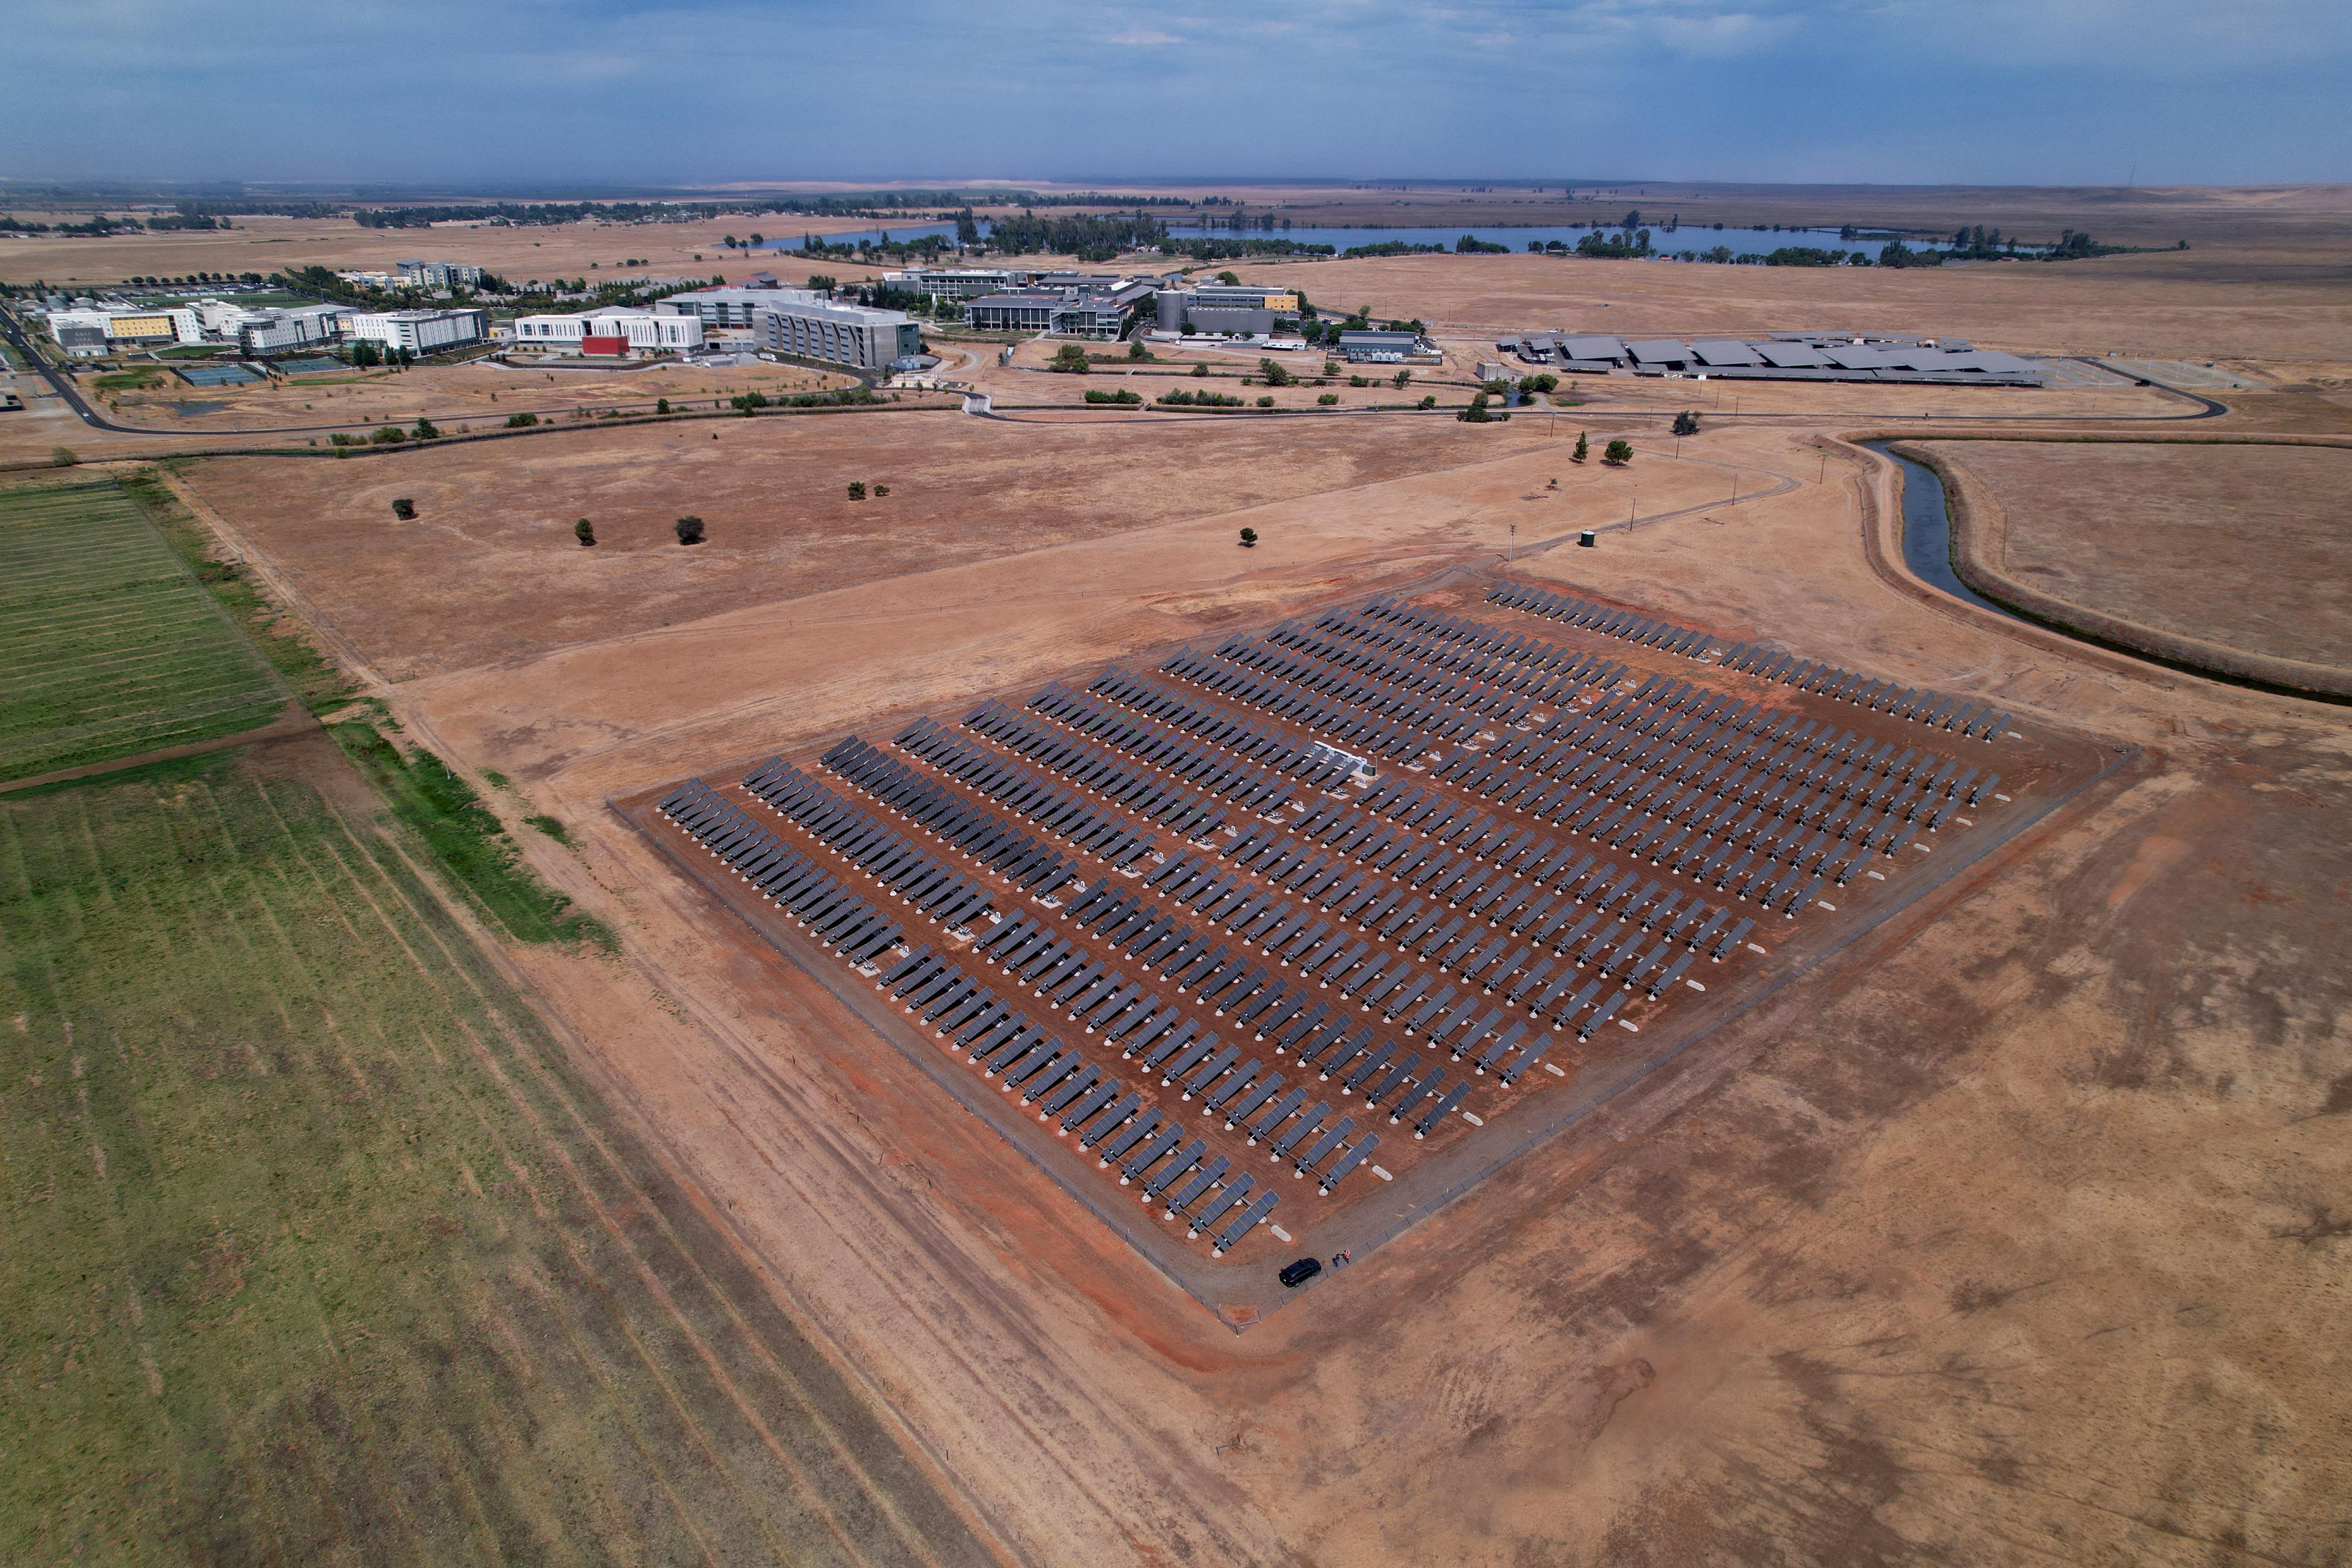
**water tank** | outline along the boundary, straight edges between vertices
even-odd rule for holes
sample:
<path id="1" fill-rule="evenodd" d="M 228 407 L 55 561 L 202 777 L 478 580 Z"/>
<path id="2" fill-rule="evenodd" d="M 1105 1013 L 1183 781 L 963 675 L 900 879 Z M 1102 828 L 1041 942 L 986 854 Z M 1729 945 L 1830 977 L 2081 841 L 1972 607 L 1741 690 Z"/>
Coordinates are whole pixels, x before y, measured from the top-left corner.
<path id="1" fill-rule="evenodd" d="M 1580 547 L 1591 548 L 1597 546 L 1597 531 L 1587 528 L 1580 532 L 1578 542 Z"/>

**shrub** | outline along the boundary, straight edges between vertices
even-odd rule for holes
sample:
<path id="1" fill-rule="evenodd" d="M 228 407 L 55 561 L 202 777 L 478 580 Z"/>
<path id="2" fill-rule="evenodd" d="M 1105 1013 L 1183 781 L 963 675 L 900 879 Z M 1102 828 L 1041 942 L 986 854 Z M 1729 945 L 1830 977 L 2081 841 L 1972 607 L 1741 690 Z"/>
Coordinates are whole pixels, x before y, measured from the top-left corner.
<path id="1" fill-rule="evenodd" d="M 1327 406 L 1336 405 L 1341 400 L 1337 393 L 1326 393 L 1319 395 L 1317 401 L 1318 405 Z"/>
<path id="2" fill-rule="evenodd" d="M 1150 357 L 1149 353 L 1140 338 L 1129 340 L 1128 357 L 1131 360 L 1144 360 Z"/>
<path id="3" fill-rule="evenodd" d="M 755 410 L 770 406 L 770 401 L 764 395 L 755 390 L 736 395 L 730 400 L 730 405 L 749 417 Z"/>
<path id="4" fill-rule="evenodd" d="M 1673 423 L 1672 432 L 1675 437 L 1694 436 L 1699 433 L 1700 427 L 1698 418 L 1695 412 L 1685 410 L 1677 413 Z"/>
<path id="5" fill-rule="evenodd" d="M 1080 343 L 1069 342 L 1062 345 L 1048 368 L 1056 373 L 1081 374 L 1088 374 L 1091 366 L 1087 353 Z"/>
<path id="6" fill-rule="evenodd" d="M 668 400 L 665 397 L 657 398 L 656 411 L 656 415 L 669 415 L 672 411 Z"/>
<path id="7" fill-rule="evenodd" d="M 1132 390 L 1121 389 L 1115 392 L 1090 388 L 1084 395 L 1085 401 L 1091 405 L 1137 405 L 1142 402 L 1141 395 Z"/>
<path id="8" fill-rule="evenodd" d="M 1423 409 L 1433 409 L 1437 405 L 1437 399 L 1434 394 L 1423 395 L 1418 406 Z"/>
<path id="9" fill-rule="evenodd" d="M 1244 527 L 1239 531 L 1239 542 L 1242 547 L 1255 547 L 1258 541 L 1259 536 L 1253 528 Z"/>
<path id="10" fill-rule="evenodd" d="M 1261 358 L 1259 368 L 1265 385 L 1272 387 L 1280 387 L 1291 384 L 1293 377 L 1286 367 L 1269 359 Z"/>
<path id="11" fill-rule="evenodd" d="M 1630 463 L 1633 456 L 1633 449 L 1629 441 L 1621 438 L 1611 440 L 1604 450 L 1603 462 L 1612 466 L 1623 466 Z"/>
<path id="12" fill-rule="evenodd" d="M 536 414 L 525 412 L 509 415 L 505 423 L 507 428 L 524 428 L 536 426 L 541 421 Z M 340 443 L 341 437 L 333 437 Z"/>
<path id="13" fill-rule="evenodd" d="M 703 542 L 705 535 L 705 524 L 698 516 L 688 515 L 677 519 L 675 525 L 676 534 L 680 545 L 692 545 Z"/>
<path id="14" fill-rule="evenodd" d="M 392 509 L 395 518 L 401 521 L 413 521 L 416 515 L 415 502 L 411 498 L 396 498 L 392 502 Z"/>
<path id="15" fill-rule="evenodd" d="M 860 501 L 866 499 L 867 492 L 866 484 L 862 481 L 850 481 L 846 487 L 847 498 L 854 501 Z"/>
<path id="16" fill-rule="evenodd" d="M 438 439 L 443 433 L 426 418 L 420 418 L 415 428 L 415 438 L 420 441 Z"/>
<path id="17" fill-rule="evenodd" d="M 1207 377 L 1210 374 L 1209 366 L 1204 361 L 1195 364 L 1191 374 L 1195 377 Z"/>
<path id="18" fill-rule="evenodd" d="M 590 519 L 583 517 L 575 521 L 573 531 L 580 544 L 583 547 L 591 547 L 596 543 L 593 527 Z"/>
<path id="19" fill-rule="evenodd" d="M 1267 396 L 1261 396 L 1256 399 L 1256 406 L 1263 409 L 1273 408 L 1276 405 L 1276 399 L 1269 395 Z"/>
<path id="20" fill-rule="evenodd" d="M 400 444 L 407 440 L 407 434 L 403 427 L 396 426 L 385 426 L 376 431 L 372 438 L 375 444 L 385 445 Z"/>
<path id="21" fill-rule="evenodd" d="M 54 467 L 63 468 L 79 465 L 80 459 L 71 449 L 62 446 L 55 446 L 51 452 L 51 462 Z"/>
<path id="22" fill-rule="evenodd" d="M 887 497 L 889 493 L 889 487 L 886 484 L 876 483 L 871 488 L 871 493 L 877 499 Z"/>
<path id="23" fill-rule="evenodd" d="M 1368 387 L 1370 384 L 1369 378 L 1360 374 L 1350 375 L 1349 382 L 1350 386 L 1360 388 Z"/>

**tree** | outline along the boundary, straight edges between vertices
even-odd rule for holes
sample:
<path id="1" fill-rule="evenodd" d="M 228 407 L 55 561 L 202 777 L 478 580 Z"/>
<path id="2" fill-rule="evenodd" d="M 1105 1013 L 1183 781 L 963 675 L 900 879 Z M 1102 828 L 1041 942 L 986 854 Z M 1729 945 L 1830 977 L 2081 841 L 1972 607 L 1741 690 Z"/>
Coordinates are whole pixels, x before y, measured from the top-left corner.
<path id="1" fill-rule="evenodd" d="M 1089 373 L 1091 366 L 1087 352 L 1081 344 L 1068 342 L 1060 347 L 1049 367 L 1054 372 L 1065 374 L 1085 374 Z"/>
<path id="2" fill-rule="evenodd" d="M 1486 391 L 1482 390 L 1475 394 L 1468 406 L 1456 417 L 1464 422 L 1481 423 L 1494 421 L 1494 416 L 1489 410 L 1489 397 Z"/>
<path id="3" fill-rule="evenodd" d="M 657 415 L 667 415 L 672 412 L 668 400 L 665 396 L 657 399 L 656 411 Z"/>
<path id="4" fill-rule="evenodd" d="M 1260 370 L 1265 384 L 1272 387 L 1290 386 L 1294 379 L 1287 368 L 1269 359 L 1261 358 Z"/>
<path id="5" fill-rule="evenodd" d="M 442 434 L 437 427 L 433 425 L 429 418 L 420 417 L 415 428 L 415 438 L 420 441 L 437 439 Z"/>
<path id="6" fill-rule="evenodd" d="M 861 501 L 866 498 L 866 485 L 862 481 L 851 481 L 846 486 L 846 492 L 848 499 L 854 501 Z"/>
<path id="7" fill-rule="evenodd" d="M 1327 406 L 1336 405 L 1340 402 L 1339 395 L 1333 393 L 1325 393 L 1317 397 L 1318 405 Z"/>
<path id="8" fill-rule="evenodd" d="M 525 428 L 537 426 L 540 422 L 539 416 L 534 413 L 524 412 L 510 415 L 505 422 L 507 428 Z"/>
<path id="9" fill-rule="evenodd" d="M 1633 449 L 1629 441 L 1620 438 L 1611 440 L 1604 450 L 1603 462 L 1612 466 L 1623 466 L 1630 463 L 1633 456 Z"/>
<path id="10" fill-rule="evenodd" d="M 1573 462 L 1581 464 L 1588 460 L 1590 448 L 1587 435 L 1580 431 L 1571 457 Z"/>
<path id="11" fill-rule="evenodd" d="M 1128 357 L 1131 360 L 1143 360 L 1149 358 L 1149 353 L 1141 338 L 1138 337 L 1129 341 Z"/>
<path id="12" fill-rule="evenodd" d="M 1260 396 L 1256 401 L 1256 405 L 1260 408 L 1273 408 L 1276 405 L 1276 399 L 1271 396 Z"/>
<path id="13" fill-rule="evenodd" d="M 1208 365 L 1205 362 L 1196 363 L 1191 374 L 1197 378 L 1206 378 L 1210 374 L 1210 370 Z"/>
<path id="14" fill-rule="evenodd" d="M 396 498 L 391 503 L 394 513 L 398 521 L 413 521 L 416 515 L 416 508 L 414 500 L 409 498 Z"/>
<path id="15" fill-rule="evenodd" d="M 1239 542 L 1242 547 L 1254 548 L 1258 542 L 1259 535 L 1253 528 L 1244 527 L 1239 531 Z"/>
<path id="16" fill-rule="evenodd" d="M 392 445 L 403 443 L 408 438 L 404 428 L 395 425 L 388 425 L 378 429 L 372 437 L 374 444 Z"/>
<path id="17" fill-rule="evenodd" d="M 1236 274 L 1230 270 L 1225 270 L 1218 273 L 1217 278 L 1218 282 L 1225 286 L 1234 287 L 1239 286 L 1241 281 Z"/>
<path id="18" fill-rule="evenodd" d="M 692 545 L 703 542 L 705 535 L 705 524 L 698 516 L 688 515 L 677 519 L 675 525 L 676 534 L 680 545 Z"/>
<path id="19" fill-rule="evenodd" d="M 1559 384 L 1558 377 L 1547 372 L 1520 378 L 1519 386 L 1523 394 L 1549 394 L 1556 390 Z"/>
<path id="20" fill-rule="evenodd" d="M 1432 394 L 1423 396 L 1419 405 L 1422 409 L 1433 409 L 1437 404 L 1437 398 L 1435 395 Z"/>
<path id="21" fill-rule="evenodd" d="M 1391 378 L 1393 385 L 1401 391 L 1409 386 L 1412 377 L 1412 372 L 1408 369 L 1399 371 Z"/>
<path id="22" fill-rule="evenodd" d="M 593 527 L 590 519 L 583 517 L 575 521 L 573 531 L 580 544 L 583 547 L 593 547 L 596 542 Z"/>
<path id="23" fill-rule="evenodd" d="M 1673 424 L 1672 432 L 1675 437 L 1696 436 L 1701 430 L 1698 418 L 1695 412 L 1685 410 L 1676 414 Z"/>

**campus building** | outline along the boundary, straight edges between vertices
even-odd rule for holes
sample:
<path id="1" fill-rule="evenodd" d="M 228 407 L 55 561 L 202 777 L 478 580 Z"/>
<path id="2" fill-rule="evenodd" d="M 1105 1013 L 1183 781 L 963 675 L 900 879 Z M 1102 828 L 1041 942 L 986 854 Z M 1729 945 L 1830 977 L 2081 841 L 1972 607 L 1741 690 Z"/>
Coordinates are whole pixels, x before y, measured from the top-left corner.
<path id="1" fill-rule="evenodd" d="M 52 311 L 48 318 L 49 331 L 61 347 L 88 349 L 93 341 L 87 335 L 93 330 L 102 334 L 101 349 L 123 345 L 148 345 L 171 342 L 192 343 L 202 341 L 202 324 L 195 311 L 188 307 L 163 308 L 144 306 L 110 305 Z M 76 334 L 70 342 L 65 334 L 69 331 Z"/>
<path id="2" fill-rule="evenodd" d="M 783 355 L 877 372 L 887 371 L 895 361 L 922 353 L 920 325 L 904 312 L 837 303 L 814 298 L 789 299 L 777 297 L 802 291 L 778 290 L 769 295 L 753 321 L 754 341 L 761 348 Z"/>
<path id="3" fill-rule="evenodd" d="M 1442 363 L 1443 354 L 1433 342 L 1418 333 L 1408 331 L 1344 331 L 1339 336 L 1340 355 L 1351 363 Z"/>
<path id="4" fill-rule="evenodd" d="M 478 266 L 445 261 L 429 262 L 419 259 L 407 259 L 395 262 L 395 272 L 398 282 L 404 286 L 431 288 L 479 287 L 484 270 Z"/>
<path id="5" fill-rule="evenodd" d="M 557 353 L 633 358 L 665 353 L 686 353 L 701 346 L 705 336 L 704 321 L 697 315 L 672 311 L 611 309 L 586 312 L 537 314 L 519 318 L 514 324 L 515 348 Z"/>
<path id="6" fill-rule="evenodd" d="M 1027 286 L 1034 275 L 1022 270 L 979 268 L 913 268 L 884 273 L 884 283 L 894 289 L 937 298 L 971 299 Z"/>
<path id="7" fill-rule="evenodd" d="M 782 288 L 772 281 L 763 284 L 752 282 L 732 287 L 711 287 L 685 291 L 664 299 L 654 307 L 658 312 L 697 315 L 709 328 L 749 328 L 756 325 L 756 316 L 761 310 L 786 302 L 811 302 L 824 298 L 818 290 Z"/>
<path id="8" fill-rule="evenodd" d="M 987 331 L 1032 331 L 1108 340 L 1119 338 L 1138 307 L 1154 294 L 1156 286 L 1152 279 L 1067 278 L 1048 273 L 1032 286 L 975 298 L 967 308 L 967 321 L 976 329 Z"/>
<path id="9" fill-rule="evenodd" d="M 352 340 L 371 342 L 389 350 L 405 349 L 413 354 L 431 354 L 486 341 L 488 336 L 487 311 L 478 309 L 447 309 L 352 313 L 345 327 Z"/>
<path id="10" fill-rule="evenodd" d="M 1202 283 L 1188 288 L 1161 289 L 1155 293 L 1158 329 L 1164 332 L 1193 331 L 1265 336 L 1273 334 L 1279 321 L 1297 321 L 1301 309 L 1296 291 L 1288 288 Z"/>
<path id="11" fill-rule="evenodd" d="M 2032 363 L 2000 351 L 1980 350 L 1963 341 L 1879 332 L 1777 333 L 1758 339 L 1626 340 L 1612 335 L 1556 331 L 1501 340 L 1497 346 L 1525 363 L 1571 373 L 1605 374 L 1614 372 L 1658 377 L 1908 383 L 2038 386 L 2045 384 L 2042 374 Z"/>

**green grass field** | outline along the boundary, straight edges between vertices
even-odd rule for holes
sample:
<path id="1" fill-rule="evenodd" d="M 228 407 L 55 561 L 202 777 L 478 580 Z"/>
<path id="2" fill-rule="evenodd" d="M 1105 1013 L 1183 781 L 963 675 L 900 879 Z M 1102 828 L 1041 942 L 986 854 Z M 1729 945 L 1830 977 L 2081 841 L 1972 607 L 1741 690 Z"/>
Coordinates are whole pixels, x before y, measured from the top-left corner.
<path id="1" fill-rule="evenodd" d="M 288 690 L 199 584 L 136 504 L 110 482 L 0 490 L 0 781 L 233 733 L 268 721 L 288 701 Z"/>
<path id="2" fill-rule="evenodd" d="M 322 735 L 0 796 L 0 1563 L 808 1563 L 959 1564 L 989 1561 L 951 1510 L 653 1157 L 631 1139 L 434 889 L 423 843 L 379 811 Z"/>

